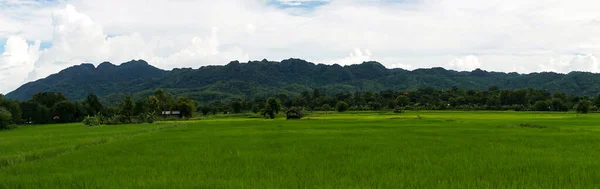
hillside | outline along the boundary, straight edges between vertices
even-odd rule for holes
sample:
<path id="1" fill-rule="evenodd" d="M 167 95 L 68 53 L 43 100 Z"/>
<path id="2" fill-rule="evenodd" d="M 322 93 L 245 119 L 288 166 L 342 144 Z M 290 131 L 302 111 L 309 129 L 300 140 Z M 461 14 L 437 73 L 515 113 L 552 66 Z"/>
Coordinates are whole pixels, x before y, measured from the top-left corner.
<path id="1" fill-rule="evenodd" d="M 245 63 L 234 61 L 222 66 L 204 66 L 197 69 L 188 68 L 165 71 L 152 66 L 143 60 L 126 62 L 118 66 L 105 62 L 96 67 L 91 64 L 83 64 L 71 67 L 43 79 L 28 83 L 7 94 L 7 98 L 23 101 L 29 99 L 34 93 L 48 91 L 61 92 L 71 100 L 83 99 L 88 93 L 92 92 L 105 99 L 119 98 L 125 94 L 134 94 L 134 96 L 143 96 L 151 94 L 155 88 L 162 88 L 177 95 L 183 95 L 202 102 L 206 102 L 231 98 L 252 98 L 284 93 L 293 95 L 316 88 L 328 94 L 357 91 L 404 90 L 428 87 L 437 88 L 449 88 L 454 86 L 466 89 L 486 89 L 490 86 L 496 86 L 501 89 L 532 88 L 578 95 L 594 95 L 600 92 L 600 75 L 586 72 L 572 72 L 568 74 L 551 73 L 550 72 L 525 74 L 494 72 L 490 72 L 478 69 L 470 72 L 459 72 L 442 68 L 417 69 L 412 71 L 400 69 L 388 69 L 376 61 L 347 66 L 316 64 L 298 59 L 288 59 L 280 62 L 266 61 L 252 61 Z"/>

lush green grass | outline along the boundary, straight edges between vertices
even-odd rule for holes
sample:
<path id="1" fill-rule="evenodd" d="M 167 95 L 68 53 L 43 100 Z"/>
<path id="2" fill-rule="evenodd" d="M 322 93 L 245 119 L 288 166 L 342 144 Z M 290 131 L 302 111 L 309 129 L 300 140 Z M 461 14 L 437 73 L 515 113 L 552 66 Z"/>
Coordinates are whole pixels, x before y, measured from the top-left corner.
<path id="1" fill-rule="evenodd" d="M 600 121 L 598 114 L 498 112 L 434 112 L 384 113 L 380 112 L 354 112 L 339 114 L 314 113 L 303 120 L 268 120 L 235 116 L 222 116 L 206 119 L 143 125 L 109 126 L 89 128 L 76 124 L 22 127 L 16 130 L 0 132 L 0 160 L 29 155 L 36 158 L 23 158 L 0 168 L 0 188 L 596 188 L 600 187 L 600 131 L 597 125 Z"/>

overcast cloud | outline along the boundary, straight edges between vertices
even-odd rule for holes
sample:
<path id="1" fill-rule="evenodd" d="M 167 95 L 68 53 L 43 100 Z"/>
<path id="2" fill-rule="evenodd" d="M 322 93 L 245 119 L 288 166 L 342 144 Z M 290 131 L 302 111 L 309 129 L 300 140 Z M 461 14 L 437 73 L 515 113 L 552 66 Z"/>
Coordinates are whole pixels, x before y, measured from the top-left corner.
<path id="1" fill-rule="evenodd" d="M 0 0 L 0 44 L 0 79 L 0 93 L 10 92 L 26 82 L 45 77 L 67 67 L 85 62 L 97 64 L 107 60 L 116 64 L 134 59 L 143 59 L 160 68 L 192 67 L 197 68 L 204 65 L 225 64 L 232 60 L 246 61 L 250 60 L 300 58 L 319 63 L 355 64 L 370 60 L 378 61 L 388 67 L 412 69 L 426 67 L 442 67 L 458 70 L 470 70 L 481 68 L 486 70 L 524 73 L 545 71 L 566 72 L 576 70 L 581 71 L 600 72 L 600 63 L 597 56 L 600 52 L 600 1 L 586 0 L 559 1 L 555 0 L 368 0 L 329 0 L 325 1 L 303 0 L 106 0 L 99 1 L 83 0 L 36 1 L 32 0 Z"/>

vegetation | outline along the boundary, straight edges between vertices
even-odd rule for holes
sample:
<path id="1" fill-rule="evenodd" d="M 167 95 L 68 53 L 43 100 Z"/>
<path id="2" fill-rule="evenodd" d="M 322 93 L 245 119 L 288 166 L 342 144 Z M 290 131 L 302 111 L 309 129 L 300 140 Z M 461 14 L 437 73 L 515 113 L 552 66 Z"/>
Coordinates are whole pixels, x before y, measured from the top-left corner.
<path id="1" fill-rule="evenodd" d="M 587 100 L 583 100 L 581 101 L 577 104 L 576 111 L 579 113 L 584 113 L 584 114 L 589 112 L 590 108 L 590 102 Z"/>
<path id="2" fill-rule="evenodd" d="M 4 108 L 0 107 L 0 130 L 3 130 L 10 129 L 11 120 L 12 114 Z"/>
<path id="3" fill-rule="evenodd" d="M 343 112 L 347 111 L 349 106 L 346 102 L 342 101 L 338 101 L 336 105 L 336 110 L 339 112 Z"/>
<path id="4" fill-rule="evenodd" d="M 281 109 L 281 104 L 278 99 L 272 98 L 268 98 L 270 99 L 267 99 L 264 110 L 262 111 L 262 115 L 264 116 L 268 116 L 268 118 L 273 119 L 274 119 L 276 114 L 278 114 Z"/>
<path id="5" fill-rule="evenodd" d="M 42 92 L 63 92 L 66 98 L 73 101 L 84 100 L 89 93 L 94 93 L 106 106 L 115 106 L 129 93 L 133 99 L 145 98 L 154 94 L 156 88 L 162 88 L 176 96 L 184 96 L 203 104 L 221 101 L 272 97 L 276 94 L 284 94 L 290 97 L 303 96 L 332 96 L 340 93 L 369 92 L 376 92 L 390 89 L 396 91 L 410 91 L 422 88 L 445 89 L 455 87 L 467 90 L 484 90 L 493 85 L 495 90 L 531 88 L 552 93 L 560 92 L 580 96 L 595 96 L 600 90 L 600 74 L 581 72 L 572 72 L 568 74 L 550 73 L 551 72 L 524 74 L 491 72 L 477 69 L 470 72 L 458 72 L 441 68 L 419 69 L 411 71 L 400 69 L 387 69 L 378 62 L 365 62 L 361 64 L 345 66 L 316 64 L 298 59 L 290 59 L 277 62 L 264 60 L 242 63 L 235 61 L 223 66 L 207 66 L 196 69 L 175 69 L 171 71 L 165 71 L 154 67 L 142 60 L 127 62 L 117 66 L 110 63 L 103 63 L 96 67 L 90 64 L 84 64 L 68 68 L 47 78 L 26 84 L 8 94 L 8 98 L 25 102 L 34 94 Z M 292 98 L 293 102 L 299 103 L 318 99 Z M 306 91 L 310 91 L 314 88 L 319 89 L 319 93 L 302 94 Z M 397 105 L 402 106 L 407 98 L 400 97 Z M 594 105 L 599 106 L 597 100 Z"/>
<path id="6" fill-rule="evenodd" d="M 283 109 L 295 108 L 299 110 L 318 111 L 329 111 L 333 107 L 339 112 L 349 111 L 386 110 L 401 113 L 407 110 L 503 110 L 526 111 L 557 111 L 562 112 L 572 110 L 580 113 L 597 112 L 600 108 L 600 95 L 593 98 L 585 96 L 568 95 L 564 93 L 551 93 L 547 91 L 531 89 L 501 90 L 493 86 L 485 90 L 467 90 L 454 87 L 440 90 L 431 88 L 425 88 L 409 91 L 400 91 L 386 90 L 378 92 L 346 92 L 329 95 L 322 93 L 317 89 L 302 92 L 297 96 L 289 96 L 285 94 L 278 94 L 268 98 L 240 99 L 217 101 L 198 105 L 196 101 L 182 96 L 175 96 L 161 89 L 156 89 L 153 95 L 137 98 L 127 95 L 115 106 L 106 105 L 101 102 L 95 94 L 91 93 L 82 101 L 69 101 L 62 93 L 44 92 L 33 95 L 31 99 L 23 102 L 14 101 L 0 96 L 0 107 L 11 113 L 11 119 L 6 125 L 60 123 L 82 122 L 86 117 L 102 116 L 97 119 L 102 124 L 113 124 L 154 122 L 158 116 L 165 118 L 163 111 L 176 111 L 180 113 L 176 117 L 190 119 L 196 111 L 205 116 L 219 112 L 234 113 L 243 113 L 252 112 L 273 119 Z"/>
<path id="7" fill-rule="evenodd" d="M 600 139 L 600 129 L 596 126 L 600 119 L 599 114 L 580 114 L 560 112 L 532 113 L 527 112 L 443 111 L 407 111 L 403 114 L 394 114 L 389 111 L 350 112 L 327 114 L 314 112 L 299 121 L 288 121 L 283 118 L 268 121 L 258 118 L 249 118 L 243 115 L 212 115 L 204 119 L 148 124 L 133 124 L 116 127 L 84 127 L 79 124 L 57 124 L 40 127 L 22 127 L 6 132 L 0 132 L 0 188 L 595 188 L 598 184 L 600 169 L 595 169 L 599 152 L 596 145 Z"/>

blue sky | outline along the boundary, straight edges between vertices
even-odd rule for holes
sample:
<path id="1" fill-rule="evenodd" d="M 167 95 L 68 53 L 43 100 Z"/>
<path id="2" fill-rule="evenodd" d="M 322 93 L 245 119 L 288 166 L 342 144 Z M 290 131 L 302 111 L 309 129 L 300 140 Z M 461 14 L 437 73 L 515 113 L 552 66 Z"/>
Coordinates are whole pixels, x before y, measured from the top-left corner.
<path id="1" fill-rule="evenodd" d="M 321 1 L 318 0 L 314 1 L 296 1 L 292 0 L 288 1 L 284 1 L 284 2 L 276 0 L 270 0 L 266 3 L 269 5 L 273 5 L 279 8 L 285 9 L 288 8 L 302 8 L 311 9 L 328 4 L 330 2 L 325 0 Z"/>
<path id="2" fill-rule="evenodd" d="M 7 39 L 5 38 L 0 38 L 0 44 L 1 44 L 3 45 L 0 45 L 0 53 L 1 55 L 4 51 L 4 47 L 5 48 L 3 44 L 4 44 L 6 43 Z"/>

